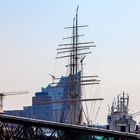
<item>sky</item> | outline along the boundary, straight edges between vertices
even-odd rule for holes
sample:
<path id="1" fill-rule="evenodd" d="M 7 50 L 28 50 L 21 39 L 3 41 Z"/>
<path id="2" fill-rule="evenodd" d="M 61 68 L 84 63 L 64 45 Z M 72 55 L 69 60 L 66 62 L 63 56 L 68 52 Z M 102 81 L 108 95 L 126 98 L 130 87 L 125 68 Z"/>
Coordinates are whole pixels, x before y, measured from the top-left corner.
<path id="1" fill-rule="evenodd" d="M 139 54 L 140 50 L 140 41 L 139 37 L 140 33 L 140 0 L 116 0 L 118 1 L 110 0 L 73 0 L 69 1 L 63 0 L 56 1 L 56 0 L 15 0 L 0 0 L 0 78 L 1 92 L 26 90 L 29 91 L 29 95 L 11 96 L 6 96 L 4 99 L 4 109 L 20 109 L 24 106 L 31 105 L 32 97 L 34 93 L 41 90 L 41 87 L 46 87 L 51 81 L 49 74 L 59 75 L 60 76 L 65 73 L 64 61 L 59 62 L 55 59 L 57 51 L 56 50 L 59 44 L 63 43 L 62 38 L 68 36 L 71 32 L 64 30 L 64 27 L 71 26 L 73 17 L 75 16 L 75 11 L 78 4 L 79 6 L 79 24 L 88 24 L 89 27 L 80 31 L 86 35 L 83 40 L 94 41 L 97 47 L 92 50 L 92 55 L 88 56 L 85 61 L 86 65 L 84 71 L 90 74 L 98 74 L 101 81 L 99 88 L 99 95 L 104 98 L 97 120 L 97 123 L 106 122 L 106 118 L 108 111 L 108 105 L 110 106 L 114 97 L 124 91 L 130 96 L 130 110 L 132 113 L 140 111 L 140 106 L 139 102 L 140 96 L 140 87 L 139 83 L 140 79 L 140 62 L 139 64 L 140 56 Z M 140 117 L 137 117 L 136 120 L 139 121 Z"/>

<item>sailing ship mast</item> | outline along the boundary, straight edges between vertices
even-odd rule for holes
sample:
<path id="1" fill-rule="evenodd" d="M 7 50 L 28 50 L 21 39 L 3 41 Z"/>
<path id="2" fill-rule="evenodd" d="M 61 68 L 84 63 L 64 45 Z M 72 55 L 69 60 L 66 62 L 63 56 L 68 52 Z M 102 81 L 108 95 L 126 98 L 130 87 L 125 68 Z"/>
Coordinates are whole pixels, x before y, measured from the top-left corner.
<path id="1" fill-rule="evenodd" d="M 70 102 L 70 113 L 69 111 L 70 119 L 70 123 L 73 124 L 81 124 L 82 118 L 82 113 L 81 113 L 83 109 L 81 102 L 82 101 L 104 100 L 102 98 L 92 99 L 82 99 L 82 86 L 84 85 L 88 85 L 99 84 L 100 80 L 95 79 L 99 76 L 84 76 L 83 73 L 83 61 L 86 56 L 86 55 L 91 53 L 90 48 L 96 47 L 96 45 L 94 45 L 94 42 L 79 42 L 79 37 L 83 36 L 82 34 L 80 35 L 78 31 L 80 27 L 81 28 L 89 26 L 87 25 L 78 26 L 78 8 L 80 7 L 77 7 L 76 11 L 76 15 L 73 19 L 73 26 L 64 28 L 67 29 L 71 29 L 72 31 L 72 36 L 64 39 L 71 39 L 73 43 L 63 44 L 58 45 L 62 48 L 58 48 L 57 51 L 58 51 L 57 53 L 58 55 L 62 54 L 61 55 L 56 57 L 57 59 L 62 58 L 69 58 L 70 60 L 70 61 L 68 66 L 70 74 L 69 72 L 70 81 L 67 82 L 69 82 L 67 85 L 70 89 L 69 99 L 68 100 L 64 100 L 64 102 Z M 80 63 L 81 65 L 81 71 L 80 68 Z M 80 93 L 79 95 L 79 91 L 80 89 Z M 54 102 L 56 103 L 55 100 Z M 79 86 L 79 90 L 78 88 Z M 63 47 L 64 46 L 66 47 Z"/>

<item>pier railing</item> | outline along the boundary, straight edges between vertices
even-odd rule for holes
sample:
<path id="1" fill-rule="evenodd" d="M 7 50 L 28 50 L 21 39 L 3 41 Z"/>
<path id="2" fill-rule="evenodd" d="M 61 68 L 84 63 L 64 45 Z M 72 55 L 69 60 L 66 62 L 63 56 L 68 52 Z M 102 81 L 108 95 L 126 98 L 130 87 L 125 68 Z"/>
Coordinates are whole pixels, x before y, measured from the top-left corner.
<path id="1" fill-rule="evenodd" d="M 1 114 L 0 117 L 0 139 L 5 140 L 3 139 L 14 140 L 96 140 L 100 139 L 105 140 L 105 139 L 110 140 L 137 140 L 139 139 L 139 135 L 131 133 L 125 133 L 121 132 L 113 131 L 91 127 L 75 125 L 61 123 L 46 121 L 34 119 L 19 117 L 12 116 Z"/>

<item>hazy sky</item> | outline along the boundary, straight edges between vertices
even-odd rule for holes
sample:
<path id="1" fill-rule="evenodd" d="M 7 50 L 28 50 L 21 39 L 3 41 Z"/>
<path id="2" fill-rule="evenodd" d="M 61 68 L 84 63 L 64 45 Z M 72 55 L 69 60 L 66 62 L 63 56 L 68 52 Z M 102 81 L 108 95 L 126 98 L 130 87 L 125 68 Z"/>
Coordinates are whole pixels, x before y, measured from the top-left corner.
<path id="1" fill-rule="evenodd" d="M 41 87 L 46 87 L 51 80 L 49 74 L 60 75 L 64 72 L 65 69 L 59 69 L 64 66 L 64 63 L 55 60 L 56 52 L 56 48 L 58 48 L 58 44 L 62 43 L 62 38 L 69 35 L 70 31 L 65 31 L 63 27 L 72 25 L 72 20 L 75 14 L 76 6 L 79 5 L 79 23 L 89 25 L 88 29 L 82 29 L 81 32 L 86 34 L 85 40 L 94 41 L 97 46 L 93 51 L 93 54 L 87 57 L 85 63 L 87 63 L 84 71 L 88 71 L 88 74 L 96 73 L 100 76 L 101 82 L 99 93 L 105 100 L 102 104 L 97 122 L 106 122 L 106 117 L 108 110 L 107 104 L 111 105 L 113 97 L 125 90 L 130 96 L 130 103 L 131 111 L 134 112 L 140 111 L 140 103 L 139 105 L 140 97 L 140 62 L 139 64 L 140 57 L 139 52 L 140 54 L 140 1 L 138 0 L 68 0 L 70 1 L 62 0 L 6 0 L 0 0 L 0 79 L 1 91 L 7 91 L 28 90 L 31 95 L 6 97 L 4 101 L 4 109 L 19 109 L 23 106 L 31 104 L 32 97 L 36 91 L 40 91 Z M 140 116 L 135 119 L 139 120 Z"/>

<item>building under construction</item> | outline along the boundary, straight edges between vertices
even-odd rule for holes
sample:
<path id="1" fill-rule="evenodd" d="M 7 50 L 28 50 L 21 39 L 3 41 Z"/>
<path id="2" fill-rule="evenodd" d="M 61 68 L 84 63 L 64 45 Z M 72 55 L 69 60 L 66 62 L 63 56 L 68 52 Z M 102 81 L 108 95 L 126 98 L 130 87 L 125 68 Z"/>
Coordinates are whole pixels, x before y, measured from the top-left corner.
<path id="1" fill-rule="evenodd" d="M 69 113 L 70 107 L 69 102 L 65 102 L 65 100 L 69 98 L 70 89 L 69 85 L 66 84 L 70 83 L 70 78 L 68 77 L 62 77 L 57 85 L 57 86 L 52 87 L 54 86 L 49 85 L 45 88 L 42 88 L 40 92 L 35 93 L 35 97 L 32 98 L 32 106 L 24 107 L 24 109 L 23 110 L 19 110 L 5 111 L 6 114 L 11 115 L 26 117 L 33 118 L 37 118 L 37 119 L 53 121 L 60 122 L 67 122 L 69 123 L 70 118 L 69 120 L 70 115 L 68 115 Z M 77 113 L 80 112 L 80 102 L 77 102 L 76 108 L 77 112 Z M 80 88 L 79 83 L 78 86 L 76 88 L 78 94 L 80 94 Z M 80 81 L 80 71 L 76 76 Z M 77 96 L 80 97 L 80 96 L 81 95 Z M 80 114 L 76 114 L 78 115 Z"/>

